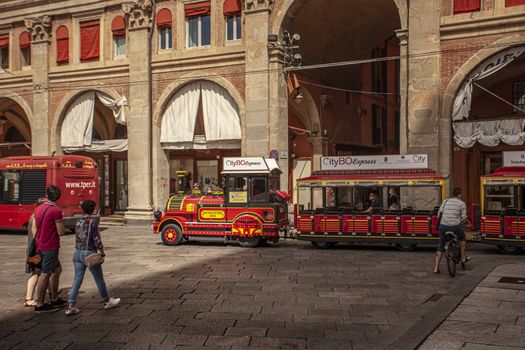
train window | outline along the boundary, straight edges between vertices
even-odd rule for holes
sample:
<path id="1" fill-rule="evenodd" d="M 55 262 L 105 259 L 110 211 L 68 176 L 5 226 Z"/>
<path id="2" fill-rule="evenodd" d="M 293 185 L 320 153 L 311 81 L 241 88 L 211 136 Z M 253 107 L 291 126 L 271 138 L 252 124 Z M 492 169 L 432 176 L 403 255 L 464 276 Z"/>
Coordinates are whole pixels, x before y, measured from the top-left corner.
<path id="1" fill-rule="evenodd" d="M 485 196 L 486 210 L 493 211 L 498 211 L 504 209 L 508 207 L 514 207 L 514 187 L 510 186 L 486 186 L 486 192 Z"/>
<path id="2" fill-rule="evenodd" d="M 8 170 L 6 171 L 0 171 L 1 190 L 0 195 L 0 204 L 14 204 L 19 202 L 20 197 L 20 193 L 21 171 L 14 171 Z"/>
<path id="3" fill-rule="evenodd" d="M 248 189 L 247 187 L 248 183 L 248 179 L 245 177 L 230 177 L 228 180 L 228 195 L 229 203 L 248 203 Z"/>
<path id="4" fill-rule="evenodd" d="M 266 203 L 268 199 L 267 179 L 262 177 L 260 178 L 252 178 L 251 181 L 250 198 L 250 202 L 261 203 Z"/>

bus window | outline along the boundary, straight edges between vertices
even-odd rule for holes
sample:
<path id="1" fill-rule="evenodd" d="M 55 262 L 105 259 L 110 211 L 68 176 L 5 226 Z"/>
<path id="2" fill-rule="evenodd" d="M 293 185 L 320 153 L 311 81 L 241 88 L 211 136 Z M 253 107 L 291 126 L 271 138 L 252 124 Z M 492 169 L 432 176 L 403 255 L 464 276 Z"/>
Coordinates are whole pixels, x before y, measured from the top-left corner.
<path id="1" fill-rule="evenodd" d="M 0 203 L 5 204 L 15 204 L 19 202 L 20 191 L 20 187 L 21 171 L 16 171 L 7 170 L 5 171 L 0 171 L 1 190 L 0 199 Z"/>
<path id="2" fill-rule="evenodd" d="M 248 198 L 247 187 L 248 179 L 245 177 L 230 177 L 228 181 L 228 190 L 229 196 L 228 194 L 229 203 L 248 203 Z"/>
<path id="3" fill-rule="evenodd" d="M 267 184 L 267 180 L 268 179 L 260 177 L 262 178 L 252 178 L 251 181 L 250 198 L 250 202 L 255 203 L 263 203 L 267 202 L 268 194 Z"/>

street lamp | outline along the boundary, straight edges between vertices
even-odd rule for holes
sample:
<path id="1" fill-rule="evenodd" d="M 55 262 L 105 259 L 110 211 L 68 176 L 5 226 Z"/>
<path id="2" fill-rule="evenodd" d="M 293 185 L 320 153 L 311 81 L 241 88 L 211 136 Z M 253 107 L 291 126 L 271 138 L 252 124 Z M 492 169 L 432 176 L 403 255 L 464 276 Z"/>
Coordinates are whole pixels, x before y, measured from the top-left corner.
<path id="1" fill-rule="evenodd" d="M 276 48 L 281 50 L 283 54 L 283 64 L 286 72 L 286 68 L 300 66 L 302 61 L 302 56 L 298 53 L 294 53 L 294 49 L 299 49 L 298 43 L 301 39 L 300 35 L 296 33 L 292 35 L 287 31 L 283 31 L 281 38 L 281 42 L 279 42 L 279 36 L 276 34 L 269 34 L 268 37 L 269 48 Z"/>

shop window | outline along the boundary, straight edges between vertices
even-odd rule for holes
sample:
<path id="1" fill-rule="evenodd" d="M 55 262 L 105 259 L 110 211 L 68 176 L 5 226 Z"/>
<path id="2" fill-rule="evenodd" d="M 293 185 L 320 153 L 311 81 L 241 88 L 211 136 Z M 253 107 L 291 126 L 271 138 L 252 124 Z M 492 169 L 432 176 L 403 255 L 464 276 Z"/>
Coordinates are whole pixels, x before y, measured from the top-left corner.
<path id="1" fill-rule="evenodd" d="M 57 52 L 56 63 L 69 63 L 69 32 L 67 26 L 59 26 L 56 31 L 56 42 Z"/>
<path id="2" fill-rule="evenodd" d="M 112 31 L 114 51 L 114 57 L 126 56 L 126 26 L 124 18 L 122 16 L 118 16 L 113 19 L 112 24 Z"/>
<path id="3" fill-rule="evenodd" d="M 0 37 L 0 67 L 3 69 L 8 69 L 9 67 L 9 34 L 1 34 Z"/>
<path id="4" fill-rule="evenodd" d="M 223 8 L 224 16 L 226 20 L 226 38 L 228 41 L 235 40 L 240 40 L 242 31 L 241 22 L 241 17 L 242 5 L 240 0 L 225 0 Z"/>
<path id="5" fill-rule="evenodd" d="M 172 49 L 172 14 L 170 10 L 166 9 L 161 9 L 157 15 L 157 25 L 159 36 L 159 49 L 161 50 Z"/>
<path id="6" fill-rule="evenodd" d="M 481 7 L 481 0 L 454 0 L 454 6 L 453 13 L 456 14 L 480 11 Z"/>
<path id="7" fill-rule="evenodd" d="M 516 6 L 525 5 L 525 0 L 505 0 L 505 6 L 508 7 Z"/>
<path id="8" fill-rule="evenodd" d="M 91 60 L 98 59 L 100 54 L 100 24 L 99 20 L 92 21 L 80 23 L 80 61 L 87 61 Z"/>
<path id="9" fill-rule="evenodd" d="M 197 47 L 210 45 L 211 39 L 210 10 L 211 6 L 209 1 L 206 2 L 192 3 L 185 5 L 186 27 L 186 47 Z"/>
<path id="10" fill-rule="evenodd" d="M 514 81 L 513 84 L 513 103 L 516 107 L 514 108 L 514 112 L 521 112 L 519 111 L 525 109 L 525 81 Z"/>
<path id="11" fill-rule="evenodd" d="M 30 66 L 31 64 L 31 41 L 29 33 L 27 31 L 23 31 L 25 32 L 22 32 L 19 38 L 19 43 L 21 55 L 22 63 L 23 66 Z"/>

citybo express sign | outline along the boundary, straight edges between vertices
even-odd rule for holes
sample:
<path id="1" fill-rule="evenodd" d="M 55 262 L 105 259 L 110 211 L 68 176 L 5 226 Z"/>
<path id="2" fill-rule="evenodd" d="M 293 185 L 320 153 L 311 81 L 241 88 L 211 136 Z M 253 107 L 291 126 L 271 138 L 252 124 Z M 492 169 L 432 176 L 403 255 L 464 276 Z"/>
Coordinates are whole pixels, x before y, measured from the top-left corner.
<path id="1" fill-rule="evenodd" d="M 329 157 L 321 157 L 321 170 L 374 170 L 397 169 L 424 169 L 428 168 L 428 155 L 424 154 L 415 154 L 411 155 L 389 155 L 367 156 L 351 156 Z"/>

